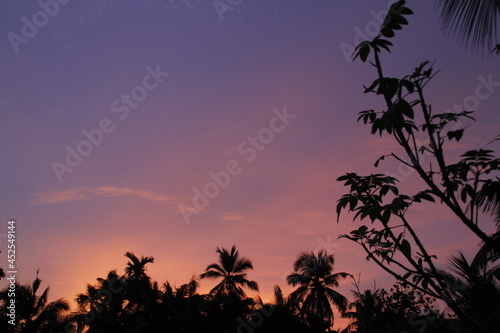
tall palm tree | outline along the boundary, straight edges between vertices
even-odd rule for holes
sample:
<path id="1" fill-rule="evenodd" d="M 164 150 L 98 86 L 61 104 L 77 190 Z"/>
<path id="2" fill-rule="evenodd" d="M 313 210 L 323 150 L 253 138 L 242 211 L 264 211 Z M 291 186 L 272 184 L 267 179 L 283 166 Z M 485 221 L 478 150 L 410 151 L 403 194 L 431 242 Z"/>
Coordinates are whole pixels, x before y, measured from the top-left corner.
<path id="1" fill-rule="evenodd" d="M 149 263 L 154 263 L 154 257 L 150 256 L 138 258 L 133 252 L 126 252 L 125 255 L 130 260 L 125 268 L 125 275 L 130 281 L 127 290 L 129 303 L 127 305 L 127 311 L 134 314 L 135 319 L 132 320 L 137 328 L 137 332 L 142 332 L 147 325 L 150 314 L 151 307 L 154 307 L 156 301 L 159 294 L 157 283 L 151 283 L 151 278 L 146 272 L 146 265 Z"/>
<path id="2" fill-rule="evenodd" d="M 200 278 L 217 279 L 221 278 L 223 280 L 213 288 L 210 292 L 211 295 L 234 295 L 241 299 L 246 298 L 246 295 L 242 288 L 244 287 L 254 291 L 258 291 L 258 286 L 257 282 L 248 280 L 246 271 L 254 268 L 250 260 L 244 257 L 240 257 L 236 247 L 233 245 L 230 251 L 224 248 L 217 248 L 216 253 L 219 253 L 219 262 L 209 265 L 200 276 Z"/>
<path id="3" fill-rule="evenodd" d="M 140 307 L 143 306 L 146 300 L 150 295 L 153 290 L 153 287 L 150 276 L 146 272 L 146 265 L 149 263 L 154 263 L 154 257 L 150 256 L 145 257 L 143 256 L 139 259 L 133 252 L 126 252 L 125 255 L 130 260 L 125 268 L 125 276 L 129 281 L 129 285 L 127 289 L 130 306 Z"/>
<path id="4" fill-rule="evenodd" d="M 442 27 L 445 33 L 455 35 L 459 43 L 468 46 L 472 49 L 477 51 L 485 48 L 490 51 L 494 48 L 495 44 L 498 44 L 497 35 L 497 24 L 500 14 L 500 0 L 438 0 L 436 5 L 440 8 L 442 21 Z"/>
<path id="5" fill-rule="evenodd" d="M 333 274 L 334 260 L 334 255 L 328 255 L 325 251 L 321 251 L 317 254 L 312 252 L 308 253 L 302 252 L 298 257 L 294 264 L 294 273 L 287 276 L 287 282 L 294 287 L 299 286 L 291 295 L 291 296 L 301 302 L 301 314 L 311 327 L 316 331 L 323 332 L 328 328 L 333 325 L 334 317 L 332 305 L 335 305 L 341 313 L 346 311 L 348 303 L 346 298 L 332 288 L 339 286 L 339 280 L 352 275 L 342 272 Z"/>
<path id="6" fill-rule="evenodd" d="M 150 256 L 146 257 L 142 256 L 140 260 L 133 252 L 125 252 L 125 256 L 130 259 L 125 269 L 125 273 L 127 277 L 131 278 L 136 281 L 145 281 L 149 282 L 151 277 L 146 273 L 147 267 L 146 269 L 146 264 L 150 263 L 154 263 L 154 257 Z"/>
<path id="7" fill-rule="evenodd" d="M 69 309 L 69 305 L 65 300 L 61 299 L 52 302 L 48 302 L 49 286 L 44 290 L 41 295 L 37 295 L 41 283 L 37 271 L 37 276 L 31 285 L 21 285 L 16 283 L 15 287 L 16 293 L 15 299 L 16 309 L 16 333 L 30 333 L 49 332 L 63 322 L 63 316 Z M 6 313 L 7 302 L 9 301 L 9 286 L 0 292 L 0 302 L 4 302 L 4 307 L 1 312 Z"/>

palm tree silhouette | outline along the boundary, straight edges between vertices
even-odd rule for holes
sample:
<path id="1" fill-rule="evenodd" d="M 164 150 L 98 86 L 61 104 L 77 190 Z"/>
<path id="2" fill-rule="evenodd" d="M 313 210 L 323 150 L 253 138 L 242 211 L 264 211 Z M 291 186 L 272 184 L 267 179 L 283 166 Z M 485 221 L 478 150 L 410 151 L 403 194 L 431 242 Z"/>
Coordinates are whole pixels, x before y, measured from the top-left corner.
<path id="1" fill-rule="evenodd" d="M 292 297 L 283 295 L 281 288 L 277 285 L 274 288 L 274 294 L 271 302 L 265 304 L 259 296 L 258 300 L 259 312 L 261 312 L 265 318 L 262 326 L 258 328 L 257 332 L 268 333 L 280 332 L 295 333 L 305 333 L 310 331 L 306 323 L 302 321 L 299 316 L 300 308 L 299 303 Z"/>
<path id="2" fill-rule="evenodd" d="M 78 305 L 78 310 L 69 320 L 79 329 L 89 328 L 90 332 L 95 331 L 118 331 L 120 327 L 124 327 L 123 323 L 125 315 L 124 306 L 126 302 L 124 288 L 125 277 L 118 275 L 116 270 L 111 270 L 105 278 L 97 278 L 98 283 L 94 285 L 87 284 L 86 292 L 78 294 L 75 299 Z"/>
<path id="3" fill-rule="evenodd" d="M 355 300 L 348 305 L 352 310 L 342 314 L 342 318 L 350 319 L 351 321 L 348 325 L 341 333 L 359 332 L 357 333 L 367 332 L 382 327 L 380 317 L 384 306 L 379 302 L 380 296 L 379 297 L 380 290 L 366 290 L 362 292 L 358 290 L 354 292 Z"/>
<path id="4" fill-rule="evenodd" d="M 125 256 L 130 259 L 125 269 L 125 274 L 130 278 L 136 281 L 146 282 L 150 282 L 150 277 L 146 273 L 146 264 L 150 263 L 154 263 L 154 257 L 150 256 L 146 257 L 142 256 L 140 260 L 133 252 L 125 252 Z"/>
<path id="5" fill-rule="evenodd" d="M 245 271 L 253 268 L 251 261 L 244 257 L 240 257 L 236 247 L 233 245 L 230 251 L 229 251 L 224 248 L 217 248 L 216 253 L 219 253 L 219 263 L 214 263 L 208 266 L 200 276 L 201 279 L 215 279 L 222 278 L 222 281 L 218 284 L 210 291 L 210 295 L 234 295 L 241 299 L 247 298 L 242 286 L 254 291 L 258 291 L 258 286 L 257 282 L 248 280 Z"/>
<path id="6" fill-rule="evenodd" d="M 148 325 L 148 318 L 152 307 L 154 306 L 159 293 L 157 283 L 151 283 L 151 278 L 146 272 L 146 265 L 149 263 L 154 263 L 154 257 L 150 256 L 138 258 L 133 252 L 126 252 L 125 255 L 130 260 L 125 268 L 125 275 L 129 282 L 126 292 L 128 295 L 129 302 L 126 307 L 128 311 L 134 314 L 135 319 L 131 320 L 137 328 L 137 332 L 142 332 L 144 328 Z"/>
<path id="7" fill-rule="evenodd" d="M 163 288 L 163 292 L 160 298 L 159 308 L 157 310 L 161 327 L 167 332 L 189 332 L 206 331 L 210 325 L 206 311 L 206 303 L 208 299 L 208 295 L 201 295 L 196 292 L 199 286 L 197 275 L 193 275 L 189 282 L 178 287 L 172 287 L 169 282 L 164 283 Z"/>
<path id="8" fill-rule="evenodd" d="M 51 332 L 63 322 L 63 316 L 69 309 L 69 305 L 65 300 L 61 299 L 52 302 L 48 302 L 49 286 L 44 290 L 40 296 L 37 295 L 41 282 L 37 271 L 37 276 L 31 285 L 25 285 L 15 284 L 16 324 L 15 332 L 20 333 Z M 9 302 L 9 286 L 0 292 L 0 301 L 5 305 L 1 308 L 4 317 L 6 313 L 7 302 Z"/>
<path id="9" fill-rule="evenodd" d="M 478 260 L 473 260 L 471 264 L 467 260 L 464 255 L 460 252 L 458 256 L 451 256 L 451 270 L 455 275 L 442 271 L 443 275 L 445 275 L 451 290 L 451 296 L 453 300 L 454 310 L 465 325 L 473 329 L 477 332 L 491 332 L 500 327 L 500 319 L 497 314 L 500 313 L 500 286 L 499 267 L 498 265 L 491 267 L 490 262 Z"/>
<path id="10" fill-rule="evenodd" d="M 323 332 L 333 325 L 334 316 L 332 308 L 332 304 L 336 306 L 342 314 L 346 311 L 348 303 L 347 298 L 335 291 L 332 287 L 338 287 L 340 279 L 350 276 L 350 274 L 343 272 L 332 274 L 334 263 L 334 255 L 328 255 L 325 251 L 320 251 L 317 255 L 312 252 L 308 253 L 302 252 L 298 257 L 294 264 L 294 272 L 287 277 L 287 282 L 294 287 L 299 286 L 291 295 L 294 299 L 301 303 L 301 315 L 314 331 Z"/>
<path id="11" fill-rule="evenodd" d="M 478 50 L 485 48 L 491 51 L 496 43 L 498 43 L 497 36 L 497 22 L 500 15 L 500 0 L 477 0 L 473 1 L 467 0 L 438 0 L 437 3 L 441 10 L 442 27 L 446 34 L 454 34 L 460 44 L 468 46 L 474 50 Z"/>

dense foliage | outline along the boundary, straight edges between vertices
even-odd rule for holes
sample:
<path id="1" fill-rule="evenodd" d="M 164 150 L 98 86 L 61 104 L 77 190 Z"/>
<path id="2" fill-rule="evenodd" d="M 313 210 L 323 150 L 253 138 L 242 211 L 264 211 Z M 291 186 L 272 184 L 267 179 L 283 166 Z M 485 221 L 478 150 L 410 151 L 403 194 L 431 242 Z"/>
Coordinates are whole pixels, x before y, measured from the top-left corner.
<path id="1" fill-rule="evenodd" d="M 375 167 L 387 157 L 392 157 L 419 176 L 425 187 L 410 194 L 403 194 L 397 178 L 386 174 L 359 175 L 355 173 L 348 173 L 338 178 L 349 190 L 337 203 L 338 217 L 344 209 L 355 213 L 354 219 L 370 219 L 371 225 L 363 225 L 342 237 L 357 243 L 367 253 L 367 260 L 372 260 L 386 272 L 404 284 L 427 295 L 444 301 L 465 327 L 474 332 L 492 332 L 500 327 L 500 271 L 497 262 L 500 255 L 500 177 L 500 161 L 487 146 L 500 139 L 499 135 L 480 148 L 463 152 L 457 161 L 453 161 L 445 154 L 452 142 L 461 140 L 467 127 L 463 123 L 472 119 L 472 111 L 466 110 L 455 112 L 434 113 L 431 105 L 426 97 L 426 90 L 430 82 L 438 72 L 429 61 L 425 61 L 415 67 L 413 72 L 400 78 L 385 76 L 380 54 L 385 50 L 389 52 L 393 45 L 389 40 L 409 22 L 405 17 L 413 13 L 402 0 L 392 5 L 379 33 L 373 40 L 360 43 L 355 50 L 354 57 L 370 63 L 375 68 L 377 77 L 364 91 L 381 97 L 385 105 L 384 109 L 379 111 L 371 109 L 360 112 L 358 120 L 371 127 L 371 135 L 391 136 L 405 154 L 405 158 L 395 153 L 382 156 L 375 162 Z M 482 245 L 471 264 L 463 255 L 451 257 L 451 269 L 446 269 L 428 249 L 422 236 L 417 230 L 418 220 L 412 219 L 408 213 L 413 207 L 426 201 L 448 209 L 453 215 L 457 223 L 464 224 Z M 490 236 L 486 231 L 496 225 L 497 232 Z M 443 226 L 436 224 L 436 232 L 443 232 Z"/>

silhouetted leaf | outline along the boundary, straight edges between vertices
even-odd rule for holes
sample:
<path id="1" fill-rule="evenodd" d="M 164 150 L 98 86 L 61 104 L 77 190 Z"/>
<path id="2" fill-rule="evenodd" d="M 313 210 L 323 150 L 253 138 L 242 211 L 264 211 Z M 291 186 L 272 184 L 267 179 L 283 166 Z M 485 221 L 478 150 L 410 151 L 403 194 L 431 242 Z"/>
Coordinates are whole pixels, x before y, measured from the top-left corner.
<path id="1" fill-rule="evenodd" d="M 399 80 L 395 78 L 382 78 L 384 79 L 380 79 L 379 86 L 378 84 L 377 94 L 380 94 L 387 95 L 389 99 L 393 98 L 397 92 L 399 87 Z"/>
<path id="2" fill-rule="evenodd" d="M 419 200 L 425 200 L 433 202 L 435 202 L 434 198 L 429 194 L 429 190 L 425 191 L 422 191 L 416 194 L 413 198 L 414 201 L 419 202 L 421 201 Z"/>
<path id="3" fill-rule="evenodd" d="M 460 140 L 463 135 L 464 131 L 464 129 L 459 129 L 461 130 L 452 131 L 448 131 L 447 134 L 448 139 L 451 140 L 454 138 L 458 141 Z"/>
<path id="4" fill-rule="evenodd" d="M 374 39 L 373 43 L 377 46 L 381 47 L 385 49 L 390 53 L 390 49 L 389 46 L 393 46 L 393 44 L 391 42 L 384 39 L 379 38 L 375 38 L 377 39 Z"/>
<path id="5" fill-rule="evenodd" d="M 404 86 L 408 91 L 408 92 L 413 93 L 414 91 L 414 85 L 411 81 L 404 79 L 400 81 L 403 87 Z"/>
<path id="6" fill-rule="evenodd" d="M 405 239 L 404 238 L 401 242 L 401 250 L 405 256 L 410 257 L 411 255 L 411 246 L 409 242 Z"/>
<path id="7" fill-rule="evenodd" d="M 414 117 L 414 113 L 412 108 L 409 103 L 405 100 L 404 99 L 400 99 L 397 103 L 397 109 L 406 116 L 411 119 L 415 118 Z"/>
<path id="8" fill-rule="evenodd" d="M 388 38 L 394 37 L 395 35 L 394 31 L 388 27 L 386 27 L 382 29 L 381 32 L 382 35 Z"/>
<path id="9" fill-rule="evenodd" d="M 380 83 L 380 79 L 376 79 L 367 89 L 365 86 L 365 90 L 364 93 L 367 93 L 373 91 L 376 86 Z"/>
<path id="10" fill-rule="evenodd" d="M 382 160 L 384 160 L 385 156 L 380 156 L 382 157 L 379 157 L 376 161 L 374 165 L 376 167 L 378 167 L 379 162 Z"/>
<path id="11" fill-rule="evenodd" d="M 494 52 L 498 55 L 500 55 L 500 44 L 498 44 L 494 47 L 493 52 Z"/>
<path id="12" fill-rule="evenodd" d="M 355 51 L 355 55 L 353 59 L 354 60 L 359 56 L 362 61 L 365 62 L 370 52 L 370 46 L 369 42 L 366 41 L 361 43 L 356 47 Z"/>

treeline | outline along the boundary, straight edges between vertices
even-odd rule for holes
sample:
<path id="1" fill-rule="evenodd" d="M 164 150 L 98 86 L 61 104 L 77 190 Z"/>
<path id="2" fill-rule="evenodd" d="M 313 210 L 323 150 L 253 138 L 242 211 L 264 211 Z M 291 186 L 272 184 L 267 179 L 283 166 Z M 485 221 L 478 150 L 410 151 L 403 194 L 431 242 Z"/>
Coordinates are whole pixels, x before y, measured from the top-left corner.
<path id="1" fill-rule="evenodd" d="M 350 318 L 350 324 L 341 331 L 350 332 L 453 332 L 445 328 L 456 323 L 440 314 L 435 305 L 435 300 L 409 287 L 397 285 L 389 291 L 382 289 L 360 291 L 358 282 L 353 278 L 355 288 L 352 302 L 335 290 L 341 281 L 353 276 L 344 272 L 334 272 L 334 256 L 323 251 L 316 253 L 301 253 L 293 264 L 294 272 L 287 277 L 287 283 L 296 288 L 290 295 L 285 296 L 279 286 L 275 287 L 272 302 L 264 303 L 260 297 L 250 298 L 245 291 L 259 291 L 258 283 L 248 279 L 247 272 L 253 268 L 251 261 L 240 254 L 234 245 L 231 249 L 217 248 L 218 262 L 208 265 L 203 273 L 178 287 L 166 282 L 161 286 L 147 274 L 147 266 L 154 263 L 154 257 L 138 257 L 129 251 L 125 255 L 128 259 L 123 275 L 113 270 L 94 284 L 87 284 L 86 290 L 76 296 L 77 309 L 71 312 L 68 302 L 63 299 L 48 302 L 48 289 L 40 290 L 41 280 L 37 277 L 31 285 L 15 285 L 15 325 L 11 325 L 9 287 L 0 292 L 1 332 L 32 333 L 74 333 L 78 332 L 101 333 L 212 332 L 256 332 L 289 332 L 294 333 L 333 332 L 334 319 L 333 308 L 337 308 L 344 318 Z M 198 294 L 199 279 L 212 279 L 217 283 L 208 294 Z"/>

